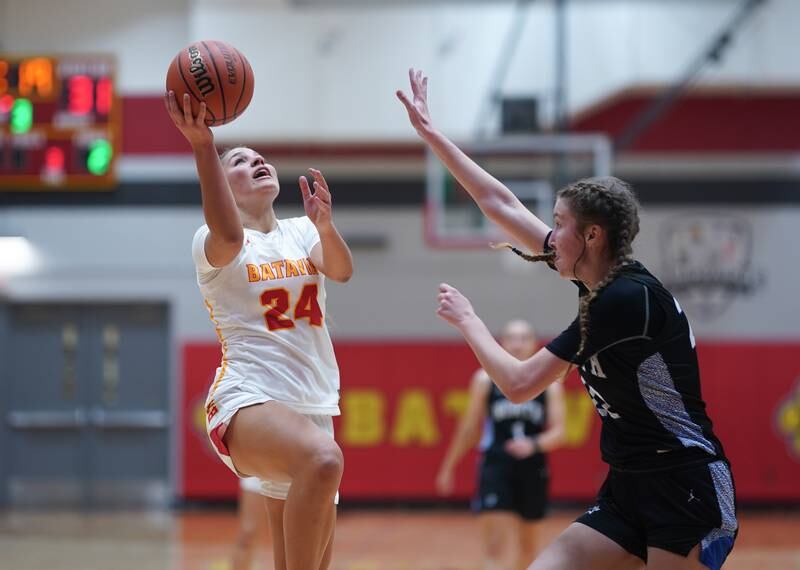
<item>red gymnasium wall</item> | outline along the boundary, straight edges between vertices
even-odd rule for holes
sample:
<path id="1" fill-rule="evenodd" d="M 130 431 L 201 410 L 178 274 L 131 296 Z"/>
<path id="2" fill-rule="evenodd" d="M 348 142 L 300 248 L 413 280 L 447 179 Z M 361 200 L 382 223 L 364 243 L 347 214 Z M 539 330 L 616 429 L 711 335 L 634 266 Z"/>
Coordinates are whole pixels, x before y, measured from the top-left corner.
<path id="1" fill-rule="evenodd" d="M 750 87 L 704 87 L 690 89 L 639 138 L 630 150 L 634 152 L 725 153 L 747 152 L 796 152 L 800 147 L 800 113 L 795 112 L 800 104 L 800 91 L 791 87 L 780 88 Z M 164 110 L 162 95 L 150 96 L 127 96 L 122 99 L 123 125 L 122 154 L 133 155 L 190 153 L 188 143 L 173 126 Z M 664 87 L 633 87 L 611 95 L 574 116 L 570 125 L 570 132 L 604 132 L 613 138 L 660 94 Z M 257 146 L 270 156 L 290 157 L 294 155 L 339 156 L 343 155 L 424 157 L 423 148 L 418 142 L 344 144 L 339 140 L 334 144 L 263 144 Z"/>
<path id="2" fill-rule="evenodd" d="M 468 380 L 478 364 L 465 344 L 457 341 L 371 342 L 340 341 L 335 344 L 342 376 L 341 405 L 343 415 L 336 421 L 336 437 L 345 454 L 345 472 L 341 488 L 343 500 L 423 500 L 435 498 L 434 477 L 458 417 L 466 404 Z M 703 392 L 718 434 L 733 465 L 738 499 L 754 501 L 800 501 L 800 396 L 800 343 L 700 342 L 699 350 L 703 379 Z M 235 498 L 238 481 L 214 455 L 204 431 L 204 398 L 220 357 L 218 346 L 212 343 L 186 344 L 183 349 L 181 477 L 180 494 L 185 500 Z M 567 447 L 551 454 L 552 498 L 591 500 L 607 471 L 599 456 L 599 418 L 575 373 L 566 383 L 567 413 Z M 468 498 L 473 490 L 477 455 L 464 458 L 457 473 L 456 498 Z"/>

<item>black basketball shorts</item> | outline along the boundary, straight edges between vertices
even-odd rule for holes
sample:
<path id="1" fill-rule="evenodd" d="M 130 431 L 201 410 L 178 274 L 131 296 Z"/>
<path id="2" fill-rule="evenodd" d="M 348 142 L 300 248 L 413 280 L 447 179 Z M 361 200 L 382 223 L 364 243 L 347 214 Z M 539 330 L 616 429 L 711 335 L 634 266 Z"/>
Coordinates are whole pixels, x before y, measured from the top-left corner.
<path id="1" fill-rule="evenodd" d="M 543 518 L 546 513 L 549 477 L 546 464 L 539 455 L 521 460 L 511 458 L 484 456 L 479 469 L 479 482 L 476 496 L 473 501 L 473 509 L 478 512 L 509 511 L 516 513 L 525 520 L 532 521 Z"/>
<path id="2" fill-rule="evenodd" d="M 643 473 L 622 472 L 612 469 L 599 492 L 596 503 L 576 520 L 596 530 L 646 562 L 648 547 L 660 548 L 686 557 L 697 544 L 701 544 L 700 561 L 710 569 L 719 570 L 733 546 L 738 530 L 733 482 L 728 464 L 724 460 L 708 463 L 695 464 L 664 471 Z"/>

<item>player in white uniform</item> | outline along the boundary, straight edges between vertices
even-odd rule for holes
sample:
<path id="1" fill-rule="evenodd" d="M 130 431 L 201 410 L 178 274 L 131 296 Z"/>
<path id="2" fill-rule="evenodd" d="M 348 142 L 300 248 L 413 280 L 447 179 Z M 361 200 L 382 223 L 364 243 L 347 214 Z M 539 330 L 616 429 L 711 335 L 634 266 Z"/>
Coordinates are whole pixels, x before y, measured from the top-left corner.
<path id="1" fill-rule="evenodd" d="M 206 224 L 195 233 L 192 250 L 199 285 L 222 347 L 223 358 L 206 400 L 207 431 L 219 456 L 238 476 L 255 476 L 261 480 L 261 493 L 265 495 L 275 549 L 275 569 L 293 570 L 324 569 L 330 564 L 337 492 L 343 469 L 342 453 L 333 438 L 332 415 L 338 415 L 338 369 L 325 322 L 325 276 L 344 283 L 353 272 L 352 255 L 332 222 L 330 193 L 321 172 L 312 169 L 313 192 L 304 176 L 299 181 L 307 217 L 278 220 L 272 207 L 280 188 L 275 168 L 250 148 L 239 147 L 218 156 L 211 131 L 204 123 L 205 105 L 193 117 L 187 95 L 180 111 L 173 92 L 165 95 L 165 102 L 173 122 L 191 144 L 199 176 Z"/>

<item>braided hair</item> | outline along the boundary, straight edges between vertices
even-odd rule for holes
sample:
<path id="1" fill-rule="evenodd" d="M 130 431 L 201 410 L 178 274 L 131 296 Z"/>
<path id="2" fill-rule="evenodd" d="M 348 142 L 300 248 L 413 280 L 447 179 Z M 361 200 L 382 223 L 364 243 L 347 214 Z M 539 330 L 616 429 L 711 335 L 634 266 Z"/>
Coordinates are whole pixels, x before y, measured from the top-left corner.
<path id="1" fill-rule="evenodd" d="M 579 305 L 580 345 L 576 355 L 583 353 L 587 341 L 589 325 L 589 307 L 597 297 L 616 277 L 622 268 L 632 262 L 632 243 L 639 231 L 638 202 L 629 184 L 615 177 L 594 177 L 580 180 L 561 189 L 557 194 L 557 198 L 565 201 L 576 218 L 578 231 L 594 224 L 603 228 L 607 238 L 609 256 L 612 260 L 611 269 L 602 281 L 587 294 L 581 297 Z M 508 244 L 500 244 L 494 247 L 507 247 L 528 261 L 553 261 L 554 252 L 549 251 L 539 255 L 528 255 Z M 576 262 L 576 267 L 583 255 Z"/>
<path id="2" fill-rule="evenodd" d="M 548 251 L 538 255 L 528 254 L 520 250 L 511 244 L 506 242 L 496 244 L 490 244 L 490 247 L 494 249 L 499 249 L 506 248 L 511 250 L 511 251 L 525 260 L 531 262 L 545 261 L 549 262 L 554 260 L 555 256 L 555 252 L 551 251 Z"/>

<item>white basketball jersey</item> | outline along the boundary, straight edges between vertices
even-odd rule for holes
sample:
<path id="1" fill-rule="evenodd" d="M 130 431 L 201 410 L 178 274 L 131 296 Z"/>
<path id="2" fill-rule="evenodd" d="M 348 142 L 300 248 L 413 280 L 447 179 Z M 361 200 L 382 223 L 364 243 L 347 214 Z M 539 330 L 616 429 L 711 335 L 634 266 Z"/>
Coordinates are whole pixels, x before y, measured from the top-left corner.
<path id="1" fill-rule="evenodd" d="M 311 250 L 319 240 L 318 232 L 307 216 L 278 221 L 277 229 L 267 234 L 245 228 L 243 246 L 237 257 L 224 267 L 215 269 L 206 259 L 204 244 L 210 230 L 204 224 L 195 234 L 192 248 L 199 286 L 222 346 L 222 361 L 210 391 L 210 398 L 215 390 L 240 385 L 244 391 L 252 382 L 271 397 L 303 413 L 338 415 L 339 372 L 325 320 L 325 280 L 308 258 Z"/>

